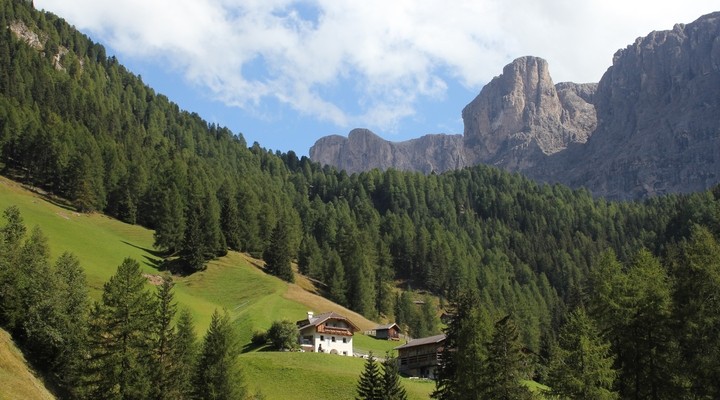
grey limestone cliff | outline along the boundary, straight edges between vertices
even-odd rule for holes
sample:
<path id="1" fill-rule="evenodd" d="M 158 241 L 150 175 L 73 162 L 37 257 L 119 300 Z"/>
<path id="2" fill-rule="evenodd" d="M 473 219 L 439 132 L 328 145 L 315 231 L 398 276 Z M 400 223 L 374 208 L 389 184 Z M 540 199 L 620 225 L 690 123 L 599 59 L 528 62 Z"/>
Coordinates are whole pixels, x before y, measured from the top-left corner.
<path id="1" fill-rule="evenodd" d="M 640 198 L 668 193 L 689 192 L 706 189 L 720 182 L 720 13 L 712 13 L 686 25 L 678 24 L 672 30 L 654 32 L 615 54 L 613 64 L 603 76 L 597 88 L 595 105 L 598 117 L 598 126 L 586 145 L 572 150 L 548 162 L 548 172 L 537 176 L 546 180 L 553 179 L 575 187 L 584 186 L 596 194 L 621 199 Z"/>
<path id="2" fill-rule="evenodd" d="M 353 129 L 346 138 L 338 135 L 324 137 L 317 141 L 310 150 L 310 159 L 325 164 L 332 165 L 351 173 L 360 172 L 375 168 L 384 170 L 390 168 L 419 171 L 426 173 L 439 172 L 460 168 L 469 164 L 465 160 L 461 135 L 427 135 L 420 138 L 402 142 L 394 142 L 386 141 L 367 129 Z"/>
<path id="3" fill-rule="evenodd" d="M 465 107 L 462 113 L 465 128 L 464 139 L 466 149 L 473 164 L 480 163 L 495 165 L 511 171 L 523 171 L 531 168 L 547 156 L 565 150 L 570 143 L 584 143 L 596 127 L 595 109 L 591 102 L 596 88 L 594 84 L 581 85 L 570 83 L 554 84 L 550 76 L 547 61 L 536 57 L 521 57 L 505 67 L 502 74 L 486 85 L 475 99 Z"/>

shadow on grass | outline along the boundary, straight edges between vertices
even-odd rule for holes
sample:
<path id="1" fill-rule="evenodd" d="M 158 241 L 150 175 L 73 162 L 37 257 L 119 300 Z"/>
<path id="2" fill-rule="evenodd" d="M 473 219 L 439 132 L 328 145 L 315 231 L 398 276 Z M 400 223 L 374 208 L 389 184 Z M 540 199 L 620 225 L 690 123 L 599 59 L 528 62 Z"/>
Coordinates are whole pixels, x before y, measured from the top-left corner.
<path id="1" fill-rule="evenodd" d="M 168 271 L 173 275 L 188 276 L 197 271 L 191 268 L 181 258 L 176 257 L 169 253 L 157 250 L 146 248 L 123 240 L 122 243 L 143 251 L 150 255 L 143 255 L 145 265 L 146 265 L 159 271 Z"/>
<path id="2" fill-rule="evenodd" d="M 248 343 L 247 343 L 243 346 L 242 353 L 257 352 L 265 352 L 274 351 L 274 350 L 270 344 L 257 344 L 250 342 Z"/>
<path id="3" fill-rule="evenodd" d="M 163 258 L 170 256 L 171 255 L 167 253 L 162 251 L 151 249 L 136 245 L 126 241 L 124 240 L 121 242 L 137 249 L 142 250 L 152 255 L 153 256 Z"/>

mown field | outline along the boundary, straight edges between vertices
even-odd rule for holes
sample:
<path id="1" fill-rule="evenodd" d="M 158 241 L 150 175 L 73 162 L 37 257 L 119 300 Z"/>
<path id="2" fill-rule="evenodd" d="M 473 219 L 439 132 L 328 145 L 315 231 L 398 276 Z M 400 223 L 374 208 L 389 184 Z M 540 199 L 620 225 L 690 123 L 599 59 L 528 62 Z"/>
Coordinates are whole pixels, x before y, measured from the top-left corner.
<path id="1" fill-rule="evenodd" d="M 316 312 L 335 311 L 347 316 L 363 330 L 371 329 L 376 323 L 304 289 L 308 282 L 301 281 L 302 286 L 285 282 L 262 271 L 260 262 L 243 254 L 231 252 L 228 256 L 211 262 L 205 271 L 186 277 L 175 277 L 175 297 L 181 307 L 187 307 L 193 315 L 199 336 L 203 334 L 215 309 L 226 309 L 233 319 L 243 343 L 248 343 L 254 331 L 267 329 L 274 320 L 285 319 L 293 321 L 304 318 L 308 309 Z M 167 272 L 157 270 L 159 258 L 152 248 L 153 240 L 152 231 L 136 226 L 126 224 L 100 214 L 79 214 L 24 188 L 16 182 L 0 177 L 0 210 L 17 204 L 28 228 L 39 225 L 49 240 L 52 258 L 56 258 L 66 250 L 78 256 L 87 275 L 91 297 L 98 299 L 104 283 L 114 274 L 117 266 L 128 256 L 141 262 L 144 274 L 161 276 Z M 311 389 L 315 399 L 335 399 L 354 398 L 355 383 L 363 365 L 363 359 L 316 354 L 300 353 L 250 352 L 241 356 L 250 391 L 260 390 L 269 399 L 305 399 Z M 375 339 L 364 335 L 356 335 L 354 339 L 355 350 L 364 353 L 371 351 L 380 356 L 400 344 Z M 412 399 L 427 398 L 434 385 L 416 380 L 403 380 Z M 9 377 L 0 374 L 0 387 L 6 387 Z M 0 358 L 0 371 L 6 362 Z"/>

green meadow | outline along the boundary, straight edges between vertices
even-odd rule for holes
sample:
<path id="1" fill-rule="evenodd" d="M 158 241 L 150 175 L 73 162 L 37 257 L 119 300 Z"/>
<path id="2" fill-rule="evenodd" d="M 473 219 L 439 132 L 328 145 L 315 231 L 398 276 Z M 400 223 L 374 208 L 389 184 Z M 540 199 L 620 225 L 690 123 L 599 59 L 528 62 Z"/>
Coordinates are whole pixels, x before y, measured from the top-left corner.
<path id="1" fill-rule="evenodd" d="M 364 367 L 365 360 L 354 357 L 342 357 L 318 353 L 268 352 L 255 352 L 241 355 L 240 359 L 249 382 L 264 382 L 260 389 L 267 399 L 355 399 L 357 379 Z M 434 388 L 434 382 L 425 380 L 401 378 L 410 399 L 427 399 Z"/>
<path id="2" fill-rule="evenodd" d="M 193 315 L 199 336 L 203 334 L 209 324 L 211 315 L 215 309 L 226 309 L 233 319 L 243 343 L 249 343 L 253 332 L 268 329 L 274 320 L 285 319 L 293 321 L 304 318 L 308 309 L 316 312 L 335 311 L 347 316 L 364 331 L 372 328 L 376 323 L 296 285 L 287 283 L 262 271 L 260 262 L 243 254 L 231 252 L 225 257 L 211 262 L 205 271 L 185 277 L 175 277 L 175 297 L 180 307 L 187 307 Z M 53 260 L 66 251 L 74 252 L 86 272 L 91 298 L 98 299 L 105 283 L 125 257 L 130 257 L 139 261 L 147 276 L 168 274 L 157 269 L 158 257 L 153 250 L 153 231 L 124 223 L 100 214 L 78 214 L 15 182 L 0 176 L 0 211 L 12 205 L 18 206 L 28 228 L 38 225 L 48 238 Z M 259 351 L 246 347 L 249 352 L 241 356 L 249 388 L 253 391 L 260 390 L 269 399 L 304 399 L 311 393 L 314 398 L 354 398 L 356 381 L 363 367 L 363 359 L 308 353 L 283 353 Z M 385 341 L 359 334 L 354 337 L 354 350 L 363 353 L 371 352 L 380 357 L 402 343 Z M 403 379 L 411 399 L 427 398 L 434 387 L 433 383 Z M 0 374 L 0 386 L 7 381 Z M 149 279 L 148 288 L 153 289 Z"/>

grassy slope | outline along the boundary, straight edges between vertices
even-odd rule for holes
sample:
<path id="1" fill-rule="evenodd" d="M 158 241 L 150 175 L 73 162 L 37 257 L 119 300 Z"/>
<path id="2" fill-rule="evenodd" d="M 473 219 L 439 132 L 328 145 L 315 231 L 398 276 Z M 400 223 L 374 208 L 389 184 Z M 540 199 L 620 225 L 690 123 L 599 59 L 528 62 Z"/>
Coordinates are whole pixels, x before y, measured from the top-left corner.
<path id="1" fill-rule="evenodd" d="M 54 398 L 45 388 L 40 380 L 35 377 L 29 369 L 21 352 L 14 344 L 8 332 L 4 330 L 0 329 L 0 400 L 33 400 L 38 399 L 45 400 Z"/>
<path id="2" fill-rule="evenodd" d="M 308 353 L 255 352 L 243 354 L 240 358 L 242 363 L 245 367 L 245 374 L 250 382 L 261 382 L 276 383 L 262 386 L 261 391 L 269 399 L 355 399 L 357 379 L 364 367 L 365 360 L 358 358 L 333 356 L 328 354 Z M 427 399 L 434 388 L 434 383 L 427 381 L 406 379 L 402 378 L 409 399 Z M 256 389 L 251 387 L 251 392 Z"/>
<path id="3" fill-rule="evenodd" d="M 203 333 L 209 324 L 210 316 L 215 309 L 227 308 L 238 327 L 243 342 L 248 342 L 254 330 L 266 330 L 274 320 L 286 318 L 293 321 L 303 318 L 308 309 L 316 312 L 335 311 L 348 316 L 363 330 L 371 329 L 376 324 L 359 315 L 295 285 L 290 285 L 272 276 L 267 275 L 258 268 L 259 262 L 241 254 L 231 252 L 227 257 L 211 262 L 206 271 L 187 277 L 174 278 L 176 283 L 175 296 L 180 305 L 190 309 L 195 319 L 199 334 Z M 144 272 L 151 274 L 163 274 L 153 267 L 158 260 L 152 251 L 152 232 L 140 227 L 126 224 L 98 214 L 78 214 L 46 201 L 42 196 L 29 192 L 13 181 L 0 177 L 0 210 L 17 204 L 28 228 L 39 224 L 49 240 L 52 259 L 56 258 L 64 251 L 72 251 L 79 259 L 87 274 L 92 297 L 98 298 L 103 284 L 115 271 L 124 258 L 130 257 L 140 261 Z M 294 369 L 294 374 L 281 373 L 286 370 L 285 361 L 291 357 L 314 357 L 318 355 L 262 352 L 242 355 L 243 359 L 250 367 L 246 368 L 250 388 L 291 387 L 298 376 L 312 376 L 303 380 L 319 385 L 324 381 L 332 381 L 337 388 L 335 392 L 319 392 L 314 398 L 352 398 L 356 378 L 362 368 L 362 360 L 334 357 Z M 379 357 L 399 343 L 378 340 L 362 335 L 355 335 L 355 349 L 364 353 L 372 350 Z M 426 398 L 433 386 L 408 380 L 406 385 L 413 398 Z M 297 396 L 284 398 L 305 398 L 301 392 L 292 391 Z M 268 390 L 268 399 L 277 398 Z"/>

